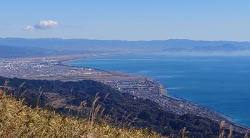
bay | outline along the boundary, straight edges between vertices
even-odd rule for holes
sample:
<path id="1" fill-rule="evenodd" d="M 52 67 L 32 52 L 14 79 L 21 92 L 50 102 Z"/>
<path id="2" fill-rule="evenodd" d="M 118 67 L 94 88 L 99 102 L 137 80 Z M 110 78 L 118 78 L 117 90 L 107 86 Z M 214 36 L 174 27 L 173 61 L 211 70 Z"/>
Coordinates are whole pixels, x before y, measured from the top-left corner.
<path id="1" fill-rule="evenodd" d="M 74 60 L 69 63 L 70 66 L 88 67 L 112 71 L 117 71 L 131 74 L 144 75 L 162 83 L 167 88 L 169 96 L 184 99 L 205 106 L 215 111 L 223 114 L 231 118 L 233 122 L 240 124 L 244 126 L 250 127 L 250 57 L 224 56 L 209 56 L 205 57 L 201 56 L 172 56 L 161 54 L 162 55 L 152 54 L 142 54 L 138 55 L 131 55 L 109 56 Z"/>

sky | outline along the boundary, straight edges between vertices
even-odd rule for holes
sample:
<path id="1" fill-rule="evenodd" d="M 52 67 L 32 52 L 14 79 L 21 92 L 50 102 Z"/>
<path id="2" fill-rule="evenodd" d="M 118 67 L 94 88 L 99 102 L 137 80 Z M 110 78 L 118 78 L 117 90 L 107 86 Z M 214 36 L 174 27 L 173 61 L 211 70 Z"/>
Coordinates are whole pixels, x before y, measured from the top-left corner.
<path id="1" fill-rule="evenodd" d="M 247 41 L 250 41 L 250 0 L 0 0 L 0 37 L 44 38 L 79 38 L 90 39 L 113 40 L 155 40 L 178 39 L 209 40 Z"/>

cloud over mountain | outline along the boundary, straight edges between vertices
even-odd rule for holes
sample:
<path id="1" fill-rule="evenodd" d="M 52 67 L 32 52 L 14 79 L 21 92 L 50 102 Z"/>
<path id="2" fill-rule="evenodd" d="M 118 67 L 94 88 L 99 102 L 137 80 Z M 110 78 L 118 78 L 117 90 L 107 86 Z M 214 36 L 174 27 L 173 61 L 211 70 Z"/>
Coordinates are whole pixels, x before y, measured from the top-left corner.
<path id="1" fill-rule="evenodd" d="M 57 21 L 49 20 L 45 20 L 41 21 L 38 23 L 34 25 L 33 26 L 29 25 L 25 27 L 24 26 L 24 30 L 30 31 L 33 30 L 42 30 L 51 29 L 55 28 L 59 26 L 59 23 Z"/>

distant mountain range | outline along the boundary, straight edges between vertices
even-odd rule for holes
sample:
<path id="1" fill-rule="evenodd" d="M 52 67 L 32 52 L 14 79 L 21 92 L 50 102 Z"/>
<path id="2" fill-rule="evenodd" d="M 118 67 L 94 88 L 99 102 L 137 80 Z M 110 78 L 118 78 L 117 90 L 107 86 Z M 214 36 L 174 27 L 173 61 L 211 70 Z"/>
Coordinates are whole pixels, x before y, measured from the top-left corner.
<path id="1" fill-rule="evenodd" d="M 201 53 L 203 54 L 209 52 L 210 55 L 211 52 L 219 54 L 224 54 L 249 55 L 250 51 L 250 42 L 245 42 L 223 41 L 198 41 L 182 39 L 157 40 L 151 41 L 132 41 L 110 40 L 99 40 L 77 39 L 70 39 L 48 38 L 35 39 L 13 38 L 0 38 L 0 45 L 1 57 L 16 57 L 54 55 L 61 55 L 78 54 L 94 52 L 131 52 L 140 52 L 144 53 L 153 52 L 180 53 L 178 54 L 189 53 Z"/>

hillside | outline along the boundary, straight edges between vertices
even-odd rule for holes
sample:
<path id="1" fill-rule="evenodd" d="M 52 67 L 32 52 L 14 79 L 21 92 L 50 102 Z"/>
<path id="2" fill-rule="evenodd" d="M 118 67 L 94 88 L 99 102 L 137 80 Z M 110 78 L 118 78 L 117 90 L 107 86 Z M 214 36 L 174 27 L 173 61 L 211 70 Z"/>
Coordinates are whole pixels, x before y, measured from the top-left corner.
<path id="1" fill-rule="evenodd" d="M 4 86 L 6 80 L 9 82 L 6 90 L 17 98 L 25 99 L 25 103 L 34 107 L 38 105 L 65 115 L 69 115 L 80 116 L 87 119 L 89 113 L 91 113 L 92 103 L 98 96 L 97 104 L 100 105 L 99 109 L 99 113 L 108 118 L 108 122 L 114 126 L 125 127 L 123 126 L 135 127 L 141 129 L 148 129 L 159 133 L 166 136 L 172 134 L 178 135 L 181 129 L 186 128 L 188 132 L 186 136 L 193 137 L 203 137 L 210 138 L 217 137 L 220 131 L 218 123 L 210 120 L 209 119 L 187 114 L 181 116 L 166 112 L 157 104 L 149 100 L 137 99 L 128 94 L 121 93 L 113 89 L 108 86 L 98 82 L 87 80 L 75 82 L 48 81 L 44 80 L 32 80 L 14 79 L 0 78 L 0 86 Z M 85 105 L 80 109 L 79 105 Z M 97 118 L 104 118 L 101 116 L 97 116 Z"/>
<path id="2" fill-rule="evenodd" d="M 149 137 L 156 138 L 161 136 L 154 133 L 149 133 L 149 131 L 130 128 L 130 129 L 123 128 L 113 127 L 105 123 L 104 121 L 96 123 L 92 121 L 85 119 L 81 119 L 73 117 L 66 117 L 55 113 L 50 111 L 44 110 L 40 108 L 31 108 L 27 106 L 23 105 L 22 101 L 17 101 L 9 95 L 4 94 L 3 91 L 0 91 L 0 137 L 4 138 L 11 137 L 76 137 L 84 137 L 88 138 L 97 137 L 115 137 L 113 138 L 120 137 L 134 138 Z"/>

